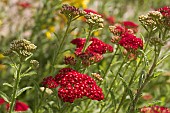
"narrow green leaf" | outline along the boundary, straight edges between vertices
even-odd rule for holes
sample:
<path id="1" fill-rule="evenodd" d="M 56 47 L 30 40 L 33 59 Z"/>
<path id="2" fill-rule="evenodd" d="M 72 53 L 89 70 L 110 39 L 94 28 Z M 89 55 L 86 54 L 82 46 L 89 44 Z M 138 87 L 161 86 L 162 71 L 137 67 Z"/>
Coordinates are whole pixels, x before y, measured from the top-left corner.
<path id="1" fill-rule="evenodd" d="M 122 81 L 122 82 L 128 93 L 131 99 L 132 101 L 134 97 L 133 96 L 132 90 L 130 88 L 127 84 L 127 83 L 120 75 L 119 77 Z"/>
<path id="2" fill-rule="evenodd" d="M 88 47 L 92 42 L 93 41 L 89 41 L 86 46 L 85 49 L 85 51 Z"/>
<path id="3" fill-rule="evenodd" d="M 3 83 L 4 86 L 7 86 L 13 88 L 13 85 L 12 85 L 8 83 Z"/>
<path id="4" fill-rule="evenodd" d="M 9 101 L 10 103 L 9 98 L 4 92 L 0 91 L 0 95 L 5 101 L 9 103 Z"/>
<path id="5" fill-rule="evenodd" d="M 140 77 L 139 76 L 138 88 L 141 87 L 141 86 L 143 83 L 145 76 L 146 72 L 144 71 L 142 71 Z"/>
<path id="6" fill-rule="evenodd" d="M 33 83 L 37 93 L 42 91 L 40 89 L 40 88 L 36 81 L 32 79 L 30 79 L 32 83 Z"/>
<path id="7" fill-rule="evenodd" d="M 70 33 L 76 29 L 78 27 L 75 27 L 68 32 Z"/>
<path id="8" fill-rule="evenodd" d="M 32 71 L 25 74 L 22 74 L 21 77 L 30 76 L 38 74 L 34 71 Z"/>
<path id="9" fill-rule="evenodd" d="M 27 87 L 23 88 L 18 91 L 17 92 L 16 97 L 18 97 L 20 95 L 25 91 L 32 88 L 33 87 L 28 86 L 30 87 Z"/>

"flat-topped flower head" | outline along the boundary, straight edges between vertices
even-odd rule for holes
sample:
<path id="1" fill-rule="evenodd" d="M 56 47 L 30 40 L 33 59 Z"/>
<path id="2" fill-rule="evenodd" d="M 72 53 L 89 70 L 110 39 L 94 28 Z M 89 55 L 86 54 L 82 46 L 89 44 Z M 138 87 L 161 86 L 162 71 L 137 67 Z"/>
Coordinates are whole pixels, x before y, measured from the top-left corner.
<path id="1" fill-rule="evenodd" d="M 75 99 L 84 97 L 84 96 L 89 98 L 93 100 L 97 100 L 99 101 L 104 99 L 104 94 L 102 93 L 102 89 L 97 85 L 94 79 L 89 76 L 88 75 L 77 72 L 77 71 L 70 68 L 64 68 L 59 71 L 59 72 L 54 78 L 51 76 L 44 78 L 43 83 L 42 81 L 43 86 L 50 88 L 57 88 L 59 86 L 58 92 L 58 96 L 65 102 L 70 102 L 70 103 L 74 102 Z"/>
<path id="2" fill-rule="evenodd" d="M 81 10 L 80 9 L 75 7 L 76 6 L 71 6 L 67 4 L 63 4 L 62 8 L 60 12 L 60 13 L 65 15 L 67 18 L 67 19 L 71 19 L 72 20 L 77 18 L 86 14 L 85 11 Z"/>
<path id="3" fill-rule="evenodd" d="M 170 113 L 170 109 L 165 107 L 155 105 L 155 106 L 148 107 L 144 107 L 140 109 L 140 113 Z"/>
<path id="4" fill-rule="evenodd" d="M 122 37 L 119 42 L 120 45 L 124 47 L 127 51 L 129 51 L 133 52 L 139 49 L 143 49 L 143 43 L 142 39 L 138 38 L 133 34 L 128 33 L 124 33 L 122 36 Z"/>
<path id="5" fill-rule="evenodd" d="M 100 100 L 104 99 L 104 94 L 103 96 L 102 89 L 98 86 L 97 86 L 96 82 L 92 78 L 85 74 L 82 74 L 78 72 L 77 71 L 70 68 L 64 68 L 59 71 L 59 72 L 60 73 L 55 76 L 56 83 L 60 85 L 60 87 L 58 91 L 58 96 L 65 102 L 71 102 L 71 103 L 77 98 L 81 98 L 85 96 L 92 99 L 92 100 L 96 100 L 100 101 Z"/>

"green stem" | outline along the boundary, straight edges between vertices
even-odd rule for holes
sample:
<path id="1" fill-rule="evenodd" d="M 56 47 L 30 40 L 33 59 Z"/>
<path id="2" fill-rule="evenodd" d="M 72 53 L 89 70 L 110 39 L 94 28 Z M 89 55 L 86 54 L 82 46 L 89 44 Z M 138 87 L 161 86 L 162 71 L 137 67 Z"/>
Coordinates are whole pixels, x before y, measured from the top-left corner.
<path id="1" fill-rule="evenodd" d="M 86 38 L 86 41 L 82 50 L 82 52 L 86 52 L 85 51 L 87 47 L 88 42 L 89 42 L 92 31 L 93 27 L 91 26 L 89 26 L 89 30 L 88 34 Z"/>
<path id="2" fill-rule="evenodd" d="M 116 79 L 117 79 L 117 77 L 121 70 L 126 61 L 129 54 L 127 54 L 122 63 L 121 64 L 121 65 L 118 70 L 115 76 L 115 77 L 112 82 L 110 86 L 109 90 L 106 95 L 105 99 L 107 99 L 108 96 L 110 91 L 111 91 L 112 88 Z M 102 111 L 104 107 L 103 105 L 102 108 L 101 108 L 99 113 L 102 113 Z"/>
<path id="3" fill-rule="evenodd" d="M 34 113 L 39 113 L 39 109 L 41 105 L 44 100 L 44 96 L 46 91 L 46 88 L 45 88 L 42 94 L 42 96 L 38 105 L 37 109 L 35 110 L 36 112 Z"/>
<path id="4" fill-rule="evenodd" d="M 139 98 L 139 96 L 140 96 L 143 89 L 149 81 L 155 68 L 160 54 L 161 48 L 160 46 L 158 49 L 158 51 L 156 51 L 156 45 L 155 48 L 155 56 L 154 61 L 147 75 L 146 76 L 146 77 L 143 83 L 139 89 L 138 89 L 135 97 L 133 101 L 132 102 L 132 107 L 130 103 L 129 110 L 130 108 L 130 113 L 133 113 L 134 111 Z"/>
<path id="5" fill-rule="evenodd" d="M 91 102 L 91 100 L 89 100 L 87 104 L 83 113 L 87 113 L 86 112 Z"/>
<path id="6" fill-rule="evenodd" d="M 70 20 L 68 20 L 67 25 L 67 27 L 64 35 L 58 49 L 56 49 L 58 50 L 54 52 L 54 57 L 52 63 L 52 65 L 51 74 L 54 70 L 54 65 L 58 57 L 60 52 L 67 37 L 70 26 L 70 25 L 72 21 Z"/>
<path id="7" fill-rule="evenodd" d="M 21 69 L 22 65 L 20 62 L 19 67 L 17 71 L 16 79 L 14 84 L 15 84 L 13 89 L 12 100 L 10 106 L 10 108 L 9 113 L 13 113 L 12 112 L 14 109 L 15 102 L 17 97 L 16 96 L 19 85 L 20 79 Z"/>
<path id="8" fill-rule="evenodd" d="M 111 59 L 111 60 L 104 74 L 103 78 L 105 78 L 107 75 L 111 67 L 111 66 L 116 54 L 117 54 L 119 47 L 117 47 L 115 52 Z M 118 46 L 119 46 L 119 45 L 118 44 Z"/>

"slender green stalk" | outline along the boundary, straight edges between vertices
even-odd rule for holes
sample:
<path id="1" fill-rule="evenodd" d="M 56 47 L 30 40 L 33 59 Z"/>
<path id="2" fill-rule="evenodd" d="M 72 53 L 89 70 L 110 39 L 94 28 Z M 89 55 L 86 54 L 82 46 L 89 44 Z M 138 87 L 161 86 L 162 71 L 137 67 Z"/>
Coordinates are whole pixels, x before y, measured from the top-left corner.
<path id="1" fill-rule="evenodd" d="M 89 30 L 88 34 L 86 38 L 86 41 L 82 50 L 82 52 L 86 52 L 85 51 L 87 47 L 87 45 L 90 39 L 93 27 L 91 26 L 89 26 Z"/>
<path id="2" fill-rule="evenodd" d="M 108 65 L 103 77 L 104 79 L 106 77 L 111 67 L 111 66 L 116 54 L 117 54 L 119 47 L 117 47 L 115 52 L 111 59 L 111 60 L 109 64 L 110 65 Z M 119 45 L 118 44 L 118 46 L 119 46 Z"/>
<path id="3" fill-rule="evenodd" d="M 17 71 L 16 79 L 14 84 L 15 84 L 13 89 L 12 100 L 10 106 L 10 108 L 9 113 L 13 113 L 12 112 L 14 109 L 16 98 L 17 91 L 19 86 L 20 79 L 21 69 L 22 68 L 22 64 L 20 62 L 19 67 Z"/>
<path id="4" fill-rule="evenodd" d="M 121 70 L 126 61 L 129 54 L 127 54 L 122 63 L 121 64 L 121 65 L 118 70 L 115 76 L 115 77 L 112 82 L 110 86 L 109 90 L 106 95 L 105 99 L 107 99 L 108 96 L 114 84 L 116 79 L 117 79 L 117 77 Z M 104 107 L 103 105 L 102 108 L 101 108 L 99 113 L 102 113 L 102 111 Z"/>
<path id="5" fill-rule="evenodd" d="M 146 78 L 140 88 L 138 89 L 134 99 L 132 102 L 132 105 L 131 103 L 128 109 L 130 109 L 130 112 L 128 113 L 133 113 L 134 111 L 139 98 L 139 96 L 140 96 L 143 89 L 149 81 L 154 70 L 156 66 L 159 56 L 161 49 L 161 47 L 158 48 L 158 51 L 156 51 L 156 45 L 155 48 L 155 56 L 154 61 L 147 75 L 146 74 Z"/>
<path id="6" fill-rule="evenodd" d="M 42 94 L 42 96 L 38 105 L 37 110 L 36 108 L 35 113 L 39 113 L 39 109 L 41 105 L 44 100 L 44 96 L 46 91 L 46 88 L 45 88 Z"/>
<path id="7" fill-rule="evenodd" d="M 65 33 L 59 46 L 57 50 L 57 51 L 54 52 L 54 57 L 52 63 L 52 65 L 51 74 L 54 70 L 54 65 L 57 59 L 62 48 L 67 37 L 70 26 L 70 25 L 72 21 L 70 20 L 68 20 L 67 25 L 67 27 Z"/>

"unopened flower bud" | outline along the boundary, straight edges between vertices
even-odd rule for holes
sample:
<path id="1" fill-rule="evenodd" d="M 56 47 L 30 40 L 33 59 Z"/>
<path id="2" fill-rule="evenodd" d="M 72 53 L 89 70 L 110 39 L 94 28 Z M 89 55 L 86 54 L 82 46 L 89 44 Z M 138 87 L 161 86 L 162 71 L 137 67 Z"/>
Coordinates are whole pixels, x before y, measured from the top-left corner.
<path id="1" fill-rule="evenodd" d="M 32 67 L 35 69 L 39 68 L 39 62 L 36 60 L 32 60 L 31 59 L 30 64 L 32 64 Z"/>
<path id="2" fill-rule="evenodd" d="M 97 79 L 101 81 L 103 80 L 103 79 L 100 74 L 94 73 L 90 74 Z"/>

